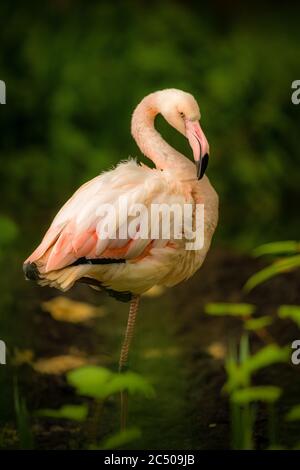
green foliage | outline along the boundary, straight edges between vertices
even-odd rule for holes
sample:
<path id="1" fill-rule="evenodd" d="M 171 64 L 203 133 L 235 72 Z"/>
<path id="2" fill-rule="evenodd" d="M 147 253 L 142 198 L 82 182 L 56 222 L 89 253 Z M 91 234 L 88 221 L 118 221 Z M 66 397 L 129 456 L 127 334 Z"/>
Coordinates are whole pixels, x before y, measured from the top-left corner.
<path id="1" fill-rule="evenodd" d="M 248 316 L 252 315 L 256 308 L 254 305 L 245 303 L 209 303 L 205 305 L 204 310 L 206 314 L 217 316 L 224 316 L 228 315 L 235 316 Z"/>
<path id="2" fill-rule="evenodd" d="M 263 316 L 258 318 L 254 318 L 251 316 L 255 313 L 256 307 L 255 305 L 246 303 L 209 303 L 204 306 L 205 313 L 214 316 L 229 316 L 240 317 L 244 322 L 244 326 L 246 330 L 253 331 L 257 331 L 263 329 L 273 323 L 273 319 L 269 316 Z"/>
<path id="3" fill-rule="evenodd" d="M 17 426 L 17 430 L 19 441 L 20 449 L 33 449 L 34 444 L 33 439 L 30 422 L 30 417 L 27 408 L 26 402 L 24 398 L 20 394 L 18 384 L 16 378 L 14 381 L 14 402 L 16 418 Z"/>
<path id="4" fill-rule="evenodd" d="M 254 407 L 249 405 L 245 406 L 241 406 L 235 403 L 231 402 L 231 421 L 232 443 L 232 448 L 236 450 L 252 450 L 254 445 L 253 442 L 253 430 L 256 416 Z"/>
<path id="5" fill-rule="evenodd" d="M 292 407 L 286 415 L 286 420 L 289 421 L 299 421 L 300 419 L 300 405 L 295 405 L 297 406 Z"/>
<path id="6" fill-rule="evenodd" d="M 231 429 L 232 449 L 252 449 L 253 445 L 252 438 L 254 422 L 255 422 L 255 409 L 248 404 L 242 407 L 231 399 L 233 393 L 240 389 L 241 385 L 240 381 L 236 381 L 232 388 L 227 390 L 230 395 L 231 425 Z M 247 336 L 242 336 L 240 343 L 239 351 L 233 348 L 231 348 L 226 360 L 226 369 L 228 381 L 237 375 L 239 365 L 244 363 L 248 359 L 250 354 L 249 347 L 249 341 Z M 247 383 L 241 384 L 246 387 L 250 386 L 248 377 Z M 224 390 L 226 390 L 226 385 L 225 383 Z"/>
<path id="7" fill-rule="evenodd" d="M 252 318 L 248 320 L 246 320 L 244 324 L 245 328 L 249 331 L 255 331 L 263 329 L 272 324 L 273 320 L 270 316 L 261 316 L 263 317 L 256 318 Z"/>
<path id="8" fill-rule="evenodd" d="M 152 386 L 141 376 L 131 371 L 125 372 L 121 374 L 112 372 L 105 368 L 94 366 L 86 366 L 70 371 L 67 375 L 67 379 L 70 385 L 76 388 L 77 392 L 81 395 L 92 397 L 102 400 L 113 394 L 126 390 L 131 394 L 139 393 L 149 398 L 154 397 L 154 391 Z"/>
<path id="9" fill-rule="evenodd" d="M 235 403 L 239 405 L 244 405 L 253 402 L 259 401 L 269 403 L 273 403 L 278 400 L 282 392 L 282 391 L 279 387 L 271 386 L 257 386 L 255 387 L 247 387 L 233 391 L 231 396 L 231 400 Z"/>
<path id="10" fill-rule="evenodd" d="M 133 372 L 115 373 L 105 368 L 97 366 L 84 366 L 67 373 L 67 380 L 69 384 L 75 388 L 78 394 L 96 399 L 101 401 L 112 395 L 122 391 L 126 391 L 131 394 L 139 393 L 149 398 L 154 396 L 154 391 L 152 386 L 141 376 Z M 58 419 L 67 419 L 79 422 L 86 422 L 88 415 L 88 404 L 74 405 L 67 404 L 58 409 L 40 409 L 35 414 L 40 417 L 46 417 Z M 140 438 L 141 434 L 140 430 L 135 427 L 124 430 L 109 437 L 99 445 L 93 444 L 88 446 L 91 449 L 113 449 L 122 447 Z"/>
<path id="11" fill-rule="evenodd" d="M 271 365 L 277 363 L 288 362 L 289 358 L 290 352 L 288 347 L 281 347 L 275 344 L 271 344 L 262 348 L 256 353 L 248 358 L 243 362 L 242 367 L 249 375 L 263 368 Z"/>
<path id="12" fill-rule="evenodd" d="M 34 414 L 39 417 L 44 417 L 58 419 L 65 419 L 74 421 L 79 422 L 86 422 L 88 415 L 88 407 L 85 403 L 80 405 L 65 405 L 58 409 L 40 409 Z M 123 447 L 128 444 L 137 440 L 141 437 L 141 432 L 137 427 L 132 427 L 117 433 L 110 436 L 98 445 L 93 444 L 88 446 L 90 450 L 115 449 L 119 449 Z"/>
<path id="13" fill-rule="evenodd" d="M 285 362 L 288 360 L 288 348 L 281 348 L 276 345 L 270 345 L 263 348 L 253 355 L 250 354 L 248 337 L 244 335 L 241 339 L 239 350 L 231 349 L 226 361 L 227 381 L 224 388 L 229 395 L 230 402 L 231 416 L 232 448 L 237 449 L 251 449 L 254 447 L 253 436 L 255 421 L 255 409 L 254 405 L 258 402 L 263 402 L 268 404 L 268 426 L 269 442 L 270 446 L 274 446 L 276 442 L 276 425 L 274 411 L 274 403 L 280 398 L 282 391 L 279 387 L 271 386 L 251 386 L 251 380 L 254 373 L 263 368 L 276 363 Z"/>
<path id="14" fill-rule="evenodd" d="M 100 446 L 91 446 L 90 449 L 93 450 L 102 450 L 119 449 L 137 440 L 141 437 L 141 432 L 137 427 L 132 427 L 125 430 L 115 434 L 109 437 L 102 442 Z"/>
<path id="15" fill-rule="evenodd" d="M 227 376 L 227 380 L 223 389 L 229 394 L 231 415 L 232 448 L 237 449 L 254 449 L 253 437 L 255 421 L 255 405 L 259 402 L 266 403 L 268 408 L 268 432 L 270 448 L 276 448 L 277 433 L 276 416 L 274 404 L 280 397 L 282 393 L 282 388 L 271 386 L 251 386 L 252 376 L 258 371 L 273 364 L 289 362 L 290 356 L 290 346 L 281 347 L 274 343 L 267 345 L 254 354 L 250 354 L 248 337 L 244 335 L 241 339 L 239 350 L 232 349 L 226 359 L 225 365 Z M 300 264 L 299 243 L 291 241 L 266 244 L 258 248 L 253 252 L 257 256 L 265 255 L 280 256 L 284 255 L 284 258 L 277 259 L 274 263 L 255 274 L 246 282 L 245 290 L 249 291 L 261 283 L 266 281 L 279 274 L 299 268 Z M 255 332 L 260 338 L 272 340 L 266 328 L 272 324 L 274 320 L 271 316 L 265 315 L 258 318 L 253 317 L 257 306 L 250 304 L 238 304 L 212 303 L 205 306 L 205 313 L 212 315 L 231 315 L 240 317 L 246 330 Z M 288 318 L 292 320 L 300 327 L 300 306 L 294 305 L 281 305 L 278 310 L 278 317 L 283 319 Z M 295 407 L 287 414 L 286 419 L 291 421 L 300 419 L 300 407 Z"/>
<path id="16" fill-rule="evenodd" d="M 294 305 L 281 305 L 278 310 L 278 315 L 281 319 L 285 319 L 288 318 L 294 321 L 298 326 L 300 329 L 300 306 Z"/>
<path id="17" fill-rule="evenodd" d="M 289 361 L 290 351 L 288 347 L 282 348 L 275 344 L 271 344 L 264 347 L 255 354 L 251 356 L 246 356 L 239 364 L 233 356 L 229 357 L 226 363 L 227 381 L 224 388 L 227 392 L 231 392 L 239 387 L 248 387 L 253 373 L 263 368 L 278 363 Z"/>
<path id="18" fill-rule="evenodd" d="M 244 287 L 245 291 L 248 292 L 252 290 L 257 286 L 262 283 L 272 278 L 277 275 L 296 269 L 300 267 L 300 255 L 291 256 L 280 260 L 275 262 L 269 266 L 261 270 L 250 277 L 246 283 Z"/>
<path id="19" fill-rule="evenodd" d="M 296 241 L 281 241 L 279 242 L 275 242 L 264 244 L 258 247 L 253 250 L 253 256 L 276 255 L 289 255 L 296 254 L 300 252 L 300 243 Z"/>
<path id="20" fill-rule="evenodd" d="M 88 409 L 87 405 L 83 404 L 81 405 L 65 405 L 58 409 L 41 409 L 36 412 L 37 417 L 38 416 L 54 418 L 59 418 L 72 420 L 82 422 L 86 420 L 88 413 Z"/>
<path id="21" fill-rule="evenodd" d="M 258 371 L 273 364 L 289 362 L 290 358 L 290 346 L 281 347 L 274 342 L 264 347 L 254 354 L 250 355 L 248 336 L 242 336 L 239 349 L 231 348 L 225 363 L 227 378 L 224 389 L 229 395 L 231 414 L 232 448 L 237 449 L 254 449 L 253 435 L 255 422 L 255 407 L 257 403 L 262 402 L 267 404 L 268 412 L 268 425 L 269 447 L 275 449 L 277 445 L 275 404 L 282 394 L 282 389 L 274 386 L 251 386 L 252 376 Z M 300 267 L 299 243 L 295 241 L 288 241 L 265 244 L 253 251 L 256 256 L 269 255 L 282 256 L 270 265 L 252 276 L 244 286 L 247 291 L 277 275 Z M 266 329 L 275 319 L 267 314 L 258 318 L 253 317 L 257 306 L 250 304 L 238 304 L 212 303 L 205 306 L 205 312 L 211 315 L 232 315 L 240 317 L 245 329 L 256 333 L 262 339 L 273 340 Z M 294 305 L 281 305 L 277 312 L 279 318 L 293 320 L 300 329 L 300 306 Z M 286 417 L 288 421 L 300 420 L 300 406 L 296 406 L 290 410 Z"/>

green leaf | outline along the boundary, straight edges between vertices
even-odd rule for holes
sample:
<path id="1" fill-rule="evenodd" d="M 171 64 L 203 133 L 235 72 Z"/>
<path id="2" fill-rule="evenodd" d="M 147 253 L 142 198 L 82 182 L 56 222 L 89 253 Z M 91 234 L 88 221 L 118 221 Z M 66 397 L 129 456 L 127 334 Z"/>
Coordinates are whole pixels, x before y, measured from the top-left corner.
<path id="1" fill-rule="evenodd" d="M 247 330 L 253 331 L 261 329 L 266 327 L 272 324 L 273 320 L 271 317 L 267 316 L 263 316 L 259 318 L 255 318 L 247 320 L 246 320 L 244 325 Z"/>
<path id="2" fill-rule="evenodd" d="M 67 375 L 67 379 L 70 385 L 76 388 L 78 393 L 81 395 L 93 397 L 102 400 L 113 394 L 126 390 L 130 393 L 140 393 L 148 397 L 152 397 L 154 394 L 154 390 L 147 380 L 141 376 L 133 372 L 125 372 L 121 374 L 112 372 L 105 368 L 96 366 L 86 366 L 70 371 Z"/>
<path id="3" fill-rule="evenodd" d="M 300 420 L 300 405 L 295 405 L 297 406 L 292 407 L 286 415 L 285 418 L 288 421 L 296 421 Z"/>
<path id="4" fill-rule="evenodd" d="M 251 291 L 253 288 L 277 275 L 300 267 L 300 255 L 295 255 L 297 256 L 292 256 L 275 262 L 271 265 L 259 271 L 249 278 L 244 287 L 244 290 L 247 292 Z"/>
<path id="5" fill-rule="evenodd" d="M 274 344 L 266 346 L 260 350 L 255 354 L 247 359 L 241 366 L 250 373 L 252 373 L 263 368 L 271 365 L 275 363 L 286 362 L 289 360 L 290 355 L 290 351 L 289 347 L 280 347 Z"/>
<path id="6" fill-rule="evenodd" d="M 139 439 L 141 436 L 141 432 L 138 428 L 132 427 L 111 436 L 102 442 L 100 446 L 93 446 L 89 449 L 98 450 L 102 450 L 119 449 L 128 444 Z"/>
<path id="7" fill-rule="evenodd" d="M 296 305 L 281 305 L 278 310 L 278 314 L 279 318 L 284 319 L 288 318 L 294 321 L 298 326 L 300 329 L 300 306 Z"/>
<path id="8" fill-rule="evenodd" d="M 250 351 L 249 338 L 247 334 L 243 334 L 240 341 L 239 356 L 239 363 L 242 364 L 250 357 Z"/>
<path id="9" fill-rule="evenodd" d="M 239 353 L 232 344 L 228 356 L 226 360 L 225 366 L 227 374 L 227 381 L 224 386 L 223 390 L 229 392 L 230 392 L 241 385 L 244 386 L 249 386 L 249 377 L 241 367 L 241 365 L 248 359 L 250 355 L 249 348 L 249 339 L 247 335 L 243 335 L 240 341 Z"/>
<path id="10" fill-rule="evenodd" d="M 88 406 L 84 404 L 80 405 L 65 405 L 58 409 L 41 409 L 36 412 L 36 415 L 39 416 L 54 418 L 59 418 L 68 419 L 80 422 L 82 422 L 86 420 L 88 413 Z"/>
<path id="11" fill-rule="evenodd" d="M 234 390 L 240 387 L 245 387 L 249 386 L 251 375 L 258 370 L 276 363 L 285 362 L 289 361 L 290 355 L 290 351 L 289 347 L 281 348 L 278 346 L 273 344 L 264 347 L 255 354 L 244 359 L 243 363 L 239 364 L 233 361 L 234 360 L 227 361 L 225 366 L 227 371 L 228 379 L 223 389 L 230 393 Z"/>
<path id="12" fill-rule="evenodd" d="M 231 400 L 235 403 L 240 405 L 244 405 L 256 401 L 260 401 L 269 403 L 273 403 L 278 400 L 282 392 L 282 391 L 279 387 L 271 386 L 259 386 L 255 387 L 248 387 L 238 390 L 234 391 L 231 396 Z"/>
<path id="13" fill-rule="evenodd" d="M 246 303 L 209 303 L 205 305 L 205 313 L 210 315 L 219 316 L 224 316 L 228 315 L 233 316 L 248 316 L 254 313 L 256 307 L 254 305 Z"/>
<path id="14" fill-rule="evenodd" d="M 238 388 L 241 386 L 248 386 L 249 384 L 249 378 L 248 374 L 246 374 L 244 370 L 235 363 L 232 361 L 230 361 L 226 363 L 227 380 L 223 388 L 223 390 L 229 393 Z"/>
<path id="15" fill-rule="evenodd" d="M 77 389 L 77 392 L 82 395 L 89 396 L 97 398 L 104 398 L 106 395 L 106 388 L 107 384 L 111 379 L 113 374 L 107 369 L 101 367 L 93 366 L 86 366 L 71 371 L 67 373 L 67 380 L 70 385 Z"/>
<path id="16" fill-rule="evenodd" d="M 152 386 L 140 375 L 130 371 L 120 374 L 114 374 L 112 379 L 107 386 L 107 394 L 109 395 L 120 392 L 120 391 L 125 390 L 132 394 L 139 393 L 149 398 L 154 397 L 154 390 Z"/>
<path id="17" fill-rule="evenodd" d="M 300 242 L 294 241 L 282 241 L 278 242 L 275 242 L 264 244 L 258 247 L 254 250 L 253 251 L 253 256 L 274 255 L 291 254 L 295 254 L 300 252 Z"/>

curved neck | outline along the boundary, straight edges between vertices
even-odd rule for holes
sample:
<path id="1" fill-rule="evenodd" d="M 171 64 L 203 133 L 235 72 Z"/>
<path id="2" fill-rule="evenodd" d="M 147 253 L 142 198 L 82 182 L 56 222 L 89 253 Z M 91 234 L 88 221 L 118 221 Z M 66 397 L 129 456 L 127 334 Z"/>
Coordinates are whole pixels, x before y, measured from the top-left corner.
<path id="1" fill-rule="evenodd" d="M 157 95 L 161 92 L 156 92 L 145 97 L 136 108 L 132 117 L 131 132 L 137 144 L 144 155 L 151 159 L 157 168 L 162 170 L 167 169 L 179 170 L 185 176 L 195 175 L 195 171 L 194 164 L 187 158 L 168 144 L 154 127 L 154 122 L 156 115 L 160 113 L 160 109 L 158 104 Z"/>

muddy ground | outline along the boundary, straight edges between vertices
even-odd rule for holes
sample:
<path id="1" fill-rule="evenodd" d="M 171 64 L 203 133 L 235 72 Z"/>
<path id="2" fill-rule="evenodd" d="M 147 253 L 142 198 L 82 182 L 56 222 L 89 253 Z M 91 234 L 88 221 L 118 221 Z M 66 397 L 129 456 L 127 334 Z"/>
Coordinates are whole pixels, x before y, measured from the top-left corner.
<path id="1" fill-rule="evenodd" d="M 127 447 L 145 449 L 230 449 L 230 420 L 227 396 L 221 391 L 226 379 L 224 359 L 229 344 L 240 339 L 243 327 L 239 319 L 224 317 L 210 317 L 204 314 L 204 305 L 209 302 L 249 302 L 257 304 L 259 315 L 274 314 L 279 304 L 300 304 L 299 280 L 300 273 L 286 273 L 256 288 L 246 296 L 241 289 L 249 276 L 265 265 L 265 261 L 219 249 L 211 251 L 203 267 L 191 280 L 165 292 L 160 296 L 142 298 L 135 337 L 130 358 L 130 368 L 148 378 L 154 386 L 157 395 L 153 400 L 137 396 L 129 398 L 129 424 L 141 429 L 142 437 Z M 73 299 L 104 306 L 108 314 L 80 325 L 55 320 L 41 309 L 41 302 L 58 295 L 56 291 L 22 282 L 14 300 L 15 315 L 12 326 L 18 332 L 16 343 L 10 348 L 11 359 L 15 354 L 15 344 L 22 350 L 30 349 L 38 359 L 69 354 L 78 356 L 87 361 L 116 370 L 121 342 L 127 318 L 128 305 L 98 293 L 85 286 L 78 286 L 65 295 Z M 43 408 L 56 408 L 68 403 L 82 403 L 83 399 L 77 396 L 67 384 L 63 374 L 43 374 L 34 370 L 31 364 L 8 366 L 2 378 L 2 415 L 1 448 L 18 448 L 12 399 L 13 391 L 12 375 L 18 376 L 20 390 L 29 410 L 35 449 L 63 449 L 86 448 L 93 442 L 97 442 L 117 431 L 119 426 L 119 397 L 113 397 L 107 401 L 98 420 L 89 419 L 87 423 L 79 424 L 64 420 L 34 417 L 34 411 Z M 278 443 L 292 449 L 300 440 L 300 425 L 285 423 L 283 416 L 291 406 L 300 403 L 300 366 L 277 365 L 260 372 L 255 379 L 255 384 L 278 385 L 284 388 L 284 393 L 276 407 L 278 423 Z M 300 332 L 292 322 L 277 320 L 268 329 L 279 344 L 289 344 L 300 337 Z M 265 448 L 268 444 L 266 411 L 262 406 L 258 412 L 255 439 L 256 448 Z M 251 348 L 254 352 L 263 344 L 261 339 L 251 334 Z M 94 411 L 92 400 L 88 400 L 93 415 Z"/>

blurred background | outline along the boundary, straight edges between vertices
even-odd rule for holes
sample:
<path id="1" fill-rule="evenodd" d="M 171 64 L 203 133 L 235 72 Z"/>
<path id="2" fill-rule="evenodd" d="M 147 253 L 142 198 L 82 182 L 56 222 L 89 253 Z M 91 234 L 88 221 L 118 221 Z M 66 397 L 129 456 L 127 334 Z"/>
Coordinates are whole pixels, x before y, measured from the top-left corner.
<path id="1" fill-rule="evenodd" d="M 58 294 L 47 289 L 43 290 L 23 281 L 22 262 L 39 242 L 54 215 L 79 185 L 131 155 L 144 161 L 130 134 L 130 120 L 133 109 L 146 94 L 158 89 L 176 87 L 192 93 L 200 104 L 203 128 L 210 143 L 211 157 L 207 174 L 220 196 L 220 220 L 208 268 L 211 285 L 202 284 L 200 272 L 197 281 L 154 299 L 145 300 L 149 317 L 140 331 L 155 348 L 159 325 L 152 326 L 151 312 L 164 307 L 179 318 L 190 294 L 196 296 L 200 285 L 203 296 L 192 304 L 199 314 L 201 301 L 240 300 L 238 279 L 246 280 L 258 267 L 248 254 L 259 244 L 279 240 L 297 240 L 300 228 L 299 207 L 299 136 L 300 108 L 291 103 L 291 83 L 300 77 L 299 47 L 300 43 L 299 17 L 300 7 L 295 4 L 276 5 L 270 2 L 245 4 L 234 0 L 215 0 L 208 6 L 196 1 L 162 1 L 86 2 L 74 0 L 51 0 L 36 8 L 36 2 L 29 1 L 17 7 L 3 0 L 0 6 L 1 30 L 0 79 L 5 81 L 7 89 L 6 104 L 0 108 L 0 173 L 1 195 L 0 222 L 0 338 L 7 343 L 10 365 L 0 369 L 1 389 L 0 422 L 4 423 L 2 440 L 4 446 L 16 446 L 13 435 L 15 425 L 12 376 L 19 377 L 29 409 L 58 406 L 69 393 L 61 377 L 53 381 L 35 376 L 30 386 L 27 368 L 23 375 L 12 365 L 16 350 L 48 357 L 55 353 L 66 354 L 66 347 L 86 348 L 87 355 L 99 353 L 97 343 L 102 344 L 101 353 L 118 354 L 126 308 L 108 299 L 116 334 L 111 330 L 109 316 L 90 332 L 78 327 L 52 324 L 53 319 L 38 311 L 40 304 Z M 185 377 L 186 389 L 178 392 L 182 400 L 182 419 L 172 424 L 173 410 L 168 412 L 161 429 L 177 428 L 176 435 L 163 445 L 176 447 L 185 432 L 187 418 L 192 430 L 203 422 L 185 409 L 188 392 L 195 386 Z M 184 139 L 159 118 L 156 124 L 168 142 L 191 158 L 191 152 Z M 35 435 L 42 436 L 37 447 L 56 448 L 58 440 L 68 447 L 64 429 L 48 435 L 41 424 L 35 424 Z M 174 363 L 173 349 L 182 341 L 183 357 L 189 355 L 183 326 L 177 325 L 175 333 L 166 347 L 175 370 L 186 370 Z M 212 434 L 210 447 L 222 447 L 228 418 L 221 416 L 218 436 Z M 70 294 L 75 299 L 98 304 L 100 299 L 85 287 Z M 297 281 L 293 292 L 286 292 L 285 277 L 277 286 L 280 291 L 282 284 L 287 297 L 277 302 L 296 302 Z M 144 445 L 156 445 L 151 424 Z M 94 335 L 96 330 L 105 336 L 105 329 L 113 338 L 110 343 Z M 223 381 L 221 376 L 214 385 L 217 398 Z M 51 403 L 44 403 L 42 398 L 51 389 Z M 212 413 L 205 425 L 215 424 L 216 416 Z M 257 296 L 257 303 L 267 294 L 262 290 Z M 141 405 L 136 411 L 137 421 L 141 421 Z M 71 344 L 73 337 L 80 338 L 75 346 Z M 196 340 L 193 354 L 198 357 Z M 186 446 L 192 445 L 186 437 Z"/>

